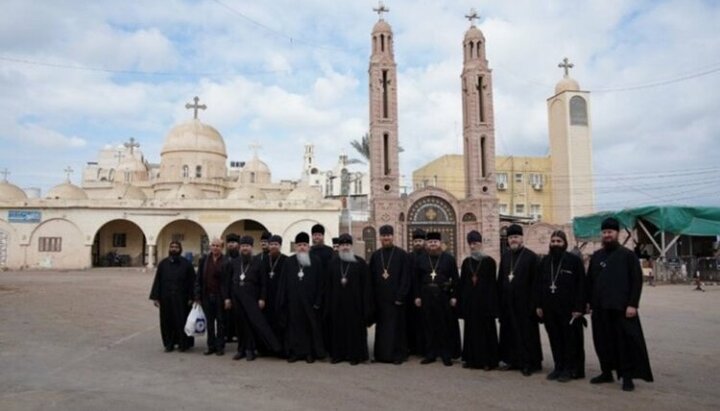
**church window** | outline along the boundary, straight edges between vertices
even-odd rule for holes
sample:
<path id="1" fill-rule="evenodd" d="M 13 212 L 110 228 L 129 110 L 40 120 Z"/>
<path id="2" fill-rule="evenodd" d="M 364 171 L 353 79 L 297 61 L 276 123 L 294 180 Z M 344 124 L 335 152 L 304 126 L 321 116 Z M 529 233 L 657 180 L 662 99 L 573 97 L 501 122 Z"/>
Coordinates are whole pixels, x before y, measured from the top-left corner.
<path id="1" fill-rule="evenodd" d="M 485 121 L 485 112 L 483 90 L 484 86 L 483 82 L 484 78 L 483 76 L 478 76 L 477 90 L 478 92 L 478 99 L 479 121 L 483 124 Z"/>
<path id="2" fill-rule="evenodd" d="M 470 42 L 470 58 L 472 58 L 474 53 L 474 43 L 472 42 Z"/>
<path id="3" fill-rule="evenodd" d="M 124 178 L 126 182 L 130 182 L 132 179 L 132 175 L 130 171 L 125 171 L 124 174 Z"/>
<path id="4" fill-rule="evenodd" d="M 250 183 L 256 183 L 256 174 L 255 172 L 251 172 L 250 175 Z"/>
<path id="5" fill-rule="evenodd" d="M 197 167 L 196 165 L 195 176 L 197 178 L 201 178 L 202 176 L 202 166 L 198 165 Z"/>
<path id="6" fill-rule="evenodd" d="M 390 173 L 389 158 L 389 136 L 386 132 L 383 136 L 383 163 L 384 175 L 389 175 Z"/>
<path id="7" fill-rule="evenodd" d="M 111 168 L 108 174 L 108 180 L 110 181 L 114 181 L 115 170 Z"/>
<path id="8" fill-rule="evenodd" d="M 62 252 L 62 237 L 40 237 L 38 244 L 38 252 Z"/>
<path id="9" fill-rule="evenodd" d="M 481 153 L 480 157 L 481 163 L 481 174 L 483 178 L 487 176 L 486 157 L 486 139 L 485 137 L 481 137 L 480 142 L 480 149 Z"/>
<path id="10" fill-rule="evenodd" d="M 380 36 L 381 48 L 381 52 L 384 52 L 385 50 L 385 39 L 384 34 L 381 34 Z"/>
<path id="11" fill-rule="evenodd" d="M 588 124 L 587 103 L 585 99 L 579 96 L 575 96 L 570 99 L 569 107 L 570 105 L 570 124 L 572 125 L 587 126 Z"/>
<path id="12" fill-rule="evenodd" d="M 389 116 L 388 101 L 388 71 L 383 69 L 382 74 L 383 99 L 383 118 L 388 118 Z"/>
<path id="13" fill-rule="evenodd" d="M 183 165 L 182 170 L 182 178 L 188 178 L 189 176 L 189 167 L 187 165 Z"/>

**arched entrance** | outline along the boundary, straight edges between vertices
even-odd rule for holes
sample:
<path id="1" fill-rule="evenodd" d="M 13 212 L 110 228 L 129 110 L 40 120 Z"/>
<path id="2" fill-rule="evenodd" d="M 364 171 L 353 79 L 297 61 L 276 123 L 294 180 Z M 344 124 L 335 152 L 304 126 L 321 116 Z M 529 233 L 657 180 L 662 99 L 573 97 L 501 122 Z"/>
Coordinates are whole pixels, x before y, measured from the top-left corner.
<path id="1" fill-rule="evenodd" d="M 170 241 L 179 241 L 182 245 L 183 251 L 183 255 L 196 266 L 201 255 L 209 253 L 209 243 L 208 236 L 204 228 L 197 223 L 191 220 L 176 220 L 166 225 L 160 232 L 157 238 L 156 247 L 156 257 L 155 261 L 159 261 L 167 256 Z"/>
<path id="2" fill-rule="evenodd" d="M 260 238 L 264 230 L 265 231 L 269 231 L 264 225 L 257 221 L 249 219 L 244 219 L 242 220 L 238 220 L 234 222 L 225 229 L 222 235 L 224 240 L 225 236 L 231 233 L 237 234 L 241 236 L 246 235 L 253 237 L 254 241 L 253 252 L 260 252 L 261 249 L 260 244 Z"/>
<path id="3" fill-rule="evenodd" d="M 406 237 L 407 249 L 412 249 L 412 232 L 419 228 L 427 232 L 434 231 L 440 232 L 447 251 L 456 256 L 457 254 L 457 246 L 456 242 L 457 224 L 456 214 L 451 204 L 442 198 L 435 196 L 428 196 L 419 199 L 411 206 L 407 214 Z"/>
<path id="4" fill-rule="evenodd" d="M 146 238 L 140 227 L 132 221 L 121 219 L 117 219 L 106 223 L 98 230 L 94 238 L 92 250 L 92 266 L 97 267 L 120 266 L 127 267 L 144 267 L 147 261 L 146 248 Z"/>

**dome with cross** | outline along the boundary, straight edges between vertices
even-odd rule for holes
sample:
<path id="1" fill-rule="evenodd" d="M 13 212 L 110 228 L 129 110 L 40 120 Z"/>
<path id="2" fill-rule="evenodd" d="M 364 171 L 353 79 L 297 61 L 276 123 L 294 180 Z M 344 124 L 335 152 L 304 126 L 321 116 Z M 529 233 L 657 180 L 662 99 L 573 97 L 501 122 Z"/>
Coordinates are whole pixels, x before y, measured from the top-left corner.
<path id="1" fill-rule="evenodd" d="M 565 57 L 562 62 L 558 64 L 558 67 L 564 69 L 564 75 L 562 79 L 556 84 L 555 89 L 555 94 L 559 94 L 566 91 L 579 91 L 580 89 L 579 83 L 575 80 L 569 75 L 569 70 L 574 67 L 574 64 L 569 62 L 569 58 Z"/>

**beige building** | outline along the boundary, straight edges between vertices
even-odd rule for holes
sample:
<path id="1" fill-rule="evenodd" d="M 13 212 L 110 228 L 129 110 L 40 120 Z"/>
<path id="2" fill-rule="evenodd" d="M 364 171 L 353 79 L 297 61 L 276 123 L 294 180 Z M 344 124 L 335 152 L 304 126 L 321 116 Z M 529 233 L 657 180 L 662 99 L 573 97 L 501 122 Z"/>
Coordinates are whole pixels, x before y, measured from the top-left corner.
<path id="1" fill-rule="evenodd" d="M 181 241 L 186 256 L 194 261 L 208 250 L 209 239 L 233 232 L 253 236 L 259 250 L 259 238 L 264 229 L 284 237 L 283 251 L 289 252 L 295 235 L 317 223 L 325 225 L 329 235 L 337 235 L 341 208 L 340 201 L 324 199 L 320 191 L 307 185 L 286 182 L 272 183 L 270 168 L 254 154 L 248 162 L 232 162 L 228 169 L 225 142 L 220 132 L 197 119 L 198 100 L 187 107 L 195 110 L 194 118 L 176 126 L 167 133 L 158 165 L 147 162 L 134 139 L 117 148 L 109 147 L 102 150 L 97 161 L 89 162 L 83 173 L 82 187 L 72 184 L 69 169 L 67 180 L 49 191 L 43 198 L 31 199 L 20 189 L 4 180 L 0 186 L 0 266 L 12 269 L 33 268 L 73 269 L 107 265 L 121 260 L 124 265 L 153 267 L 166 254 L 171 240 Z"/>
<path id="2" fill-rule="evenodd" d="M 509 217 L 526 218 L 530 221 L 543 221 L 555 224 L 568 224 L 576 216 L 593 213 L 594 209 L 592 166 L 591 126 L 589 112 L 589 92 L 580 90 L 578 83 L 569 77 L 568 70 L 573 66 L 565 59 L 559 66 L 565 69 L 565 75 L 556 86 L 554 95 L 547 100 L 550 150 L 550 155 L 542 157 L 496 156 L 495 161 L 495 180 L 497 191 L 499 212 L 501 216 Z M 438 187 L 448 191 L 460 199 L 464 198 L 465 168 L 462 155 L 446 154 L 435 159 L 413 171 L 413 185 L 416 190 L 428 187 Z"/>

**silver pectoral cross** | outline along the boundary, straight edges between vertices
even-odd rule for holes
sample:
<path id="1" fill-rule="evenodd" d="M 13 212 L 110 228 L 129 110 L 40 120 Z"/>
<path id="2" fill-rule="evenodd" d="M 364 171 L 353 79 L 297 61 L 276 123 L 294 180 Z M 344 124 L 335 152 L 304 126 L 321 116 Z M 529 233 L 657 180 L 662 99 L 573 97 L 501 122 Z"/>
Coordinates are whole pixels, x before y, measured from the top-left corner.
<path id="1" fill-rule="evenodd" d="M 556 293 L 557 287 L 554 283 L 549 287 L 550 289 L 552 294 Z"/>
<path id="2" fill-rule="evenodd" d="M 431 277 L 431 281 L 433 281 L 434 282 L 437 275 L 438 274 L 434 271 L 432 271 L 430 275 Z"/>
<path id="3" fill-rule="evenodd" d="M 510 271 L 508 278 L 510 282 L 512 282 L 514 278 L 514 272 L 512 271 Z"/>
<path id="4" fill-rule="evenodd" d="M 302 280 L 304 276 L 304 273 L 302 269 L 300 269 L 299 273 L 298 271 L 298 276 L 299 280 Z"/>

